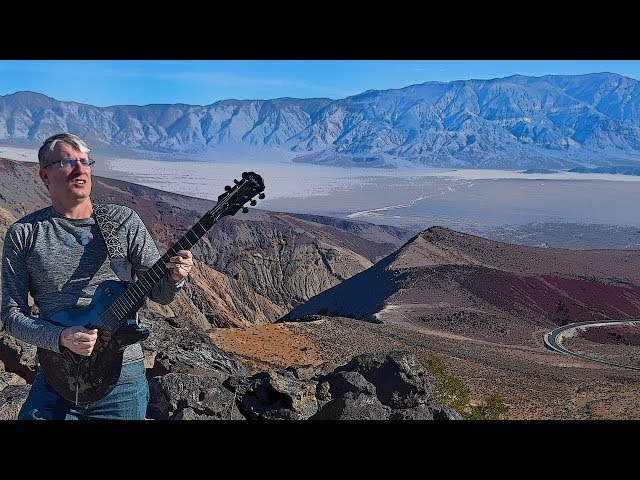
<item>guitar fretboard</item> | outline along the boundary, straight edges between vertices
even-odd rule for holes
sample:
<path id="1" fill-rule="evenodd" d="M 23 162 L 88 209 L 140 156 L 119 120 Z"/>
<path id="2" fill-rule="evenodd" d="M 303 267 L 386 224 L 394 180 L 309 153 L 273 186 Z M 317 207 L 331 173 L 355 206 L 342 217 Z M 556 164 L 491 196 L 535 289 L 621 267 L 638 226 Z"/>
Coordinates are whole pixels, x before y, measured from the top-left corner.
<path id="1" fill-rule="evenodd" d="M 264 184 L 260 176 L 252 172 L 245 172 L 242 176 L 242 181 L 233 180 L 236 184 L 233 188 L 225 187 L 226 193 L 219 196 L 217 204 L 208 212 L 192 227 L 169 249 L 163 254 L 153 266 L 139 275 L 137 281 L 100 315 L 100 320 L 111 330 L 116 330 L 121 321 L 132 317 L 142 305 L 153 289 L 167 273 L 166 263 L 181 250 L 190 250 L 219 219 L 227 215 L 232 215 L 236 212 L 247 202 L 251 200 L 251 205 L 255 205 L 256 201 L 250 199 L 258 193 L 260 198 L 264 198 Z M 247 212 L 247 207 L 242 209 Z"/>
<path id="2" fill-rule="evenodd" d="M 167 273 L 166 263 L 181 250 L 190 250 L 219 219 L 217 206 L 204 216 L 192 227 L 169 249 L 165 252 L 153 266 L 139 275 L 135 283 L 111 305 L 103 312 L 100 318 L 110 329 L 114 330 L 120 321 L 127 318 L 131 318 L 142 305 L 145 299 L 153 289 Z"/>

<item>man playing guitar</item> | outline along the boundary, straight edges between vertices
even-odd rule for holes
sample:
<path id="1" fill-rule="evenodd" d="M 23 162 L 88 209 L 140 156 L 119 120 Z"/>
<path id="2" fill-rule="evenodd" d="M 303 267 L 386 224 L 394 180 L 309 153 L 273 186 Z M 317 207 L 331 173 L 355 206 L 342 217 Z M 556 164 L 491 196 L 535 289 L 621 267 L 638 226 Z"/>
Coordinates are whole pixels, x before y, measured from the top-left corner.
<path id="1" fill-rule="evenodd" d="M 122 275 L 114 272 L 107 247 L 96 219 L 91 197 L 91 167 L 94 162 L 89 156 L 90 148 L 81 138 L 70 133 L 60 133 L 45 140 L 38 152 L 39 175 L 49 192 L 52 205 L 21 218 L 10 227 L 5 238 L 2 262 L 2 304 L 0 325 L 9 335 L 38 347 L 38 371 L 27 398 L 19 414 L 18 419 L 145 419 L 149 394 L 140 341 L 113 350 L 118 363 L 113 386 L 105 396 L 79 404 L 77 386 L 75 400 L 63 397 L 53 388 L 55 375 L 43 372 L 40 362 L 45 356 L 66 353 L 75 359 L 88 360 L 101 343 L 108 344 L 113 329 L 107 328 L 108 322 L 89 329 L 82 324 L 67 326 L 50 321 L 59 311 L 89 306 L 99 285 L 106 281 L 122 281 Z M 125 253 L 130 276 L 139 276 L 159 261 L 160 254 L 150 234 L 136 212 L 125 206 L 108 203 L 105 207 L 110 221 L 115 225 L 114 232 Z M 169 304 L 183 286 L 193 264 L 190 250 L 180 249 L 163 264 L 167 268 L 147 295 L 159 304 Z M 32 316 L 28 301 L 29 293 L 39 309 L 39 317 Z M 49 369 L 56 374 L 57 361 L 51 361 Z M 103 295 L 110 295 L 110 288 L 104 288 Z"/>

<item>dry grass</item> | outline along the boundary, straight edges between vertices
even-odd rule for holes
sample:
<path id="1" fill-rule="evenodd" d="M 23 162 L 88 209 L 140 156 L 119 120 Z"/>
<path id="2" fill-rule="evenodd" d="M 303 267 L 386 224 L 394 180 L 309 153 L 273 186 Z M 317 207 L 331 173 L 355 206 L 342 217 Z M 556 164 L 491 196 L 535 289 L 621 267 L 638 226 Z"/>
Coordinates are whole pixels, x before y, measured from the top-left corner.
<path id="1" fill-rule="evenodd" d="M 305 365 L 318 365 L 324 361 L 323 356 L 316 346 L 309 338 L 292 332 L 286 324 L 267 324 L 237 329 L 223 328 L 215 328 L 210 335 L 215 344 L 226 351 L 234 353 L 243 359 L 250 368 L 255 371 L 273 368 L 278 369 L 294 364 Z"/>

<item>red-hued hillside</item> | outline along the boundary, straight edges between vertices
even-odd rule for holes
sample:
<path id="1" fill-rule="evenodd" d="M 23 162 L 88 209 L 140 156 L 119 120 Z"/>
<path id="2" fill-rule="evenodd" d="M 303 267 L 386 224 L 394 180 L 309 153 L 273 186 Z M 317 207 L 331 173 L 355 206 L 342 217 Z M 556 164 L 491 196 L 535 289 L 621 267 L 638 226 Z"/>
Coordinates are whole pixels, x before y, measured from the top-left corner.
<path id="1" fill-rule="evenodd" d="M 579 333 L 580 337 L 591 342 L 598 344 L 625 345 L 638 347 L 640 344 L 640 334 L 637 327 L 626 325 L 608 325 L 589 328 Z"/>
<path id="2" fill-rule="evenodd" d="M 607 281 L 624 284 L 629 283 L 640 286 L 640 253 L 636 250 L 572 250 L 522 246 L 490 240 L 440 227 L 432 227 L 412 239 L 395 256 L 391 268 L 398 269 L 458 264 L 467 266 L 476 265 L 516 274 L 533 275 L 555 274 L 596 278 L 600 281 Z"/>
<path id="3" fill-rule="evenodd" d="M 439 227 L 433 227 L 421 233 L 396 252 L 365 271 L 318 295 L 290 312 L 283 320 L 294 320 L 310 314 L 323 314 L 351 317 L 376 322 L 408 323 L 420 328 L 424 328 L 506 343 L 537 343 L 534 332 L 573 322 L 592 320 L 633 318 L 640 317 L 640 252 L 625 250 L 593 250 L 583 251 L 541 248 L 501 243 Z"/>

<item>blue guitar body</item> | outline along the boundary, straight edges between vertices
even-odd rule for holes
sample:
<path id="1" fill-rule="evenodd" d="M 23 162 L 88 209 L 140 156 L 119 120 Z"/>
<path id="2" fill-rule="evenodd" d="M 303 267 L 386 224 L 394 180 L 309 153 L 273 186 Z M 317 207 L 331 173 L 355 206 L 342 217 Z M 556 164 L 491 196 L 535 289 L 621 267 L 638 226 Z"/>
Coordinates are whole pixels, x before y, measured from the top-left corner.
<path id="1" fill-rule="evenodd" d="M 115 328 L 109 329 L 100 318 L 101 314 L 117 300 L 127 289 L 124 283 L 109 280 L 101 283 L 97 288 L 91 303 L 84 307 L 58 311 L 49 318 L 56 325 L 68 327 L 81 325 L 89 329 L 97 328 L 99 337 L 90 357 L 78 355 L 63 347 L 61 353 L 39 348 L 37 352 L 39 362 L 48 382 L 61 396 L 77 404 L 85 404 L 93 402 L 108 394 L 115 386 L 120 376 L 124 349 L 129 345 L 145 340 L 149 335 L 149 331 L 138 326 L 134 320 L 122 320 Z"/>

